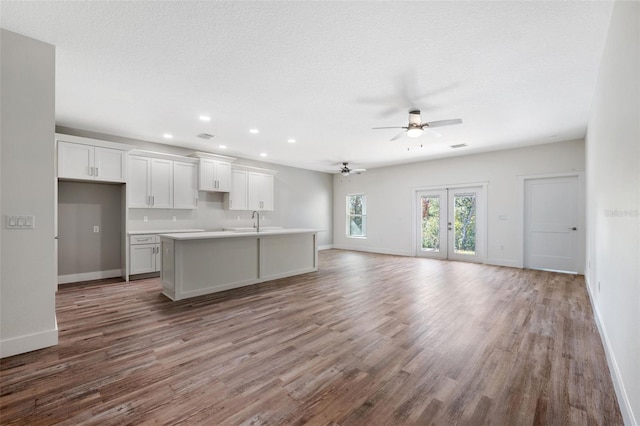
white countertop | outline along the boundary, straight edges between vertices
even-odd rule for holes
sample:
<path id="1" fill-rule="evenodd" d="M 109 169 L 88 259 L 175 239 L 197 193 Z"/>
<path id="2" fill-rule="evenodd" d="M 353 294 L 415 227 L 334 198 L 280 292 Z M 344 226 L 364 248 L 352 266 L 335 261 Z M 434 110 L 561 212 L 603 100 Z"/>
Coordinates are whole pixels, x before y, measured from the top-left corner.
<path id="1" fill-rule="evenodd" d="M 224 231 L 202 232 L 180 233 L 171 233 L 161 234 L 160 237 L 178 240 L 195 240 L 204 239 L 227 238 L 246 237 L 265 236 L 290 234 L 313 233 L 324 231 L 320 229 L 288 228 L 282 228 L 280 229 L 275 229 L 261 230 L 261 232 L 251 231 Z"/>
<path id="2" fill-rule="evenodd" d="M 165 229 L 163 230 L 148 230 L 132 231 L 128 231 L 128 235 L 134 235 L 155 234 L 179 233 L 204 232 L 204 229 Z"/>

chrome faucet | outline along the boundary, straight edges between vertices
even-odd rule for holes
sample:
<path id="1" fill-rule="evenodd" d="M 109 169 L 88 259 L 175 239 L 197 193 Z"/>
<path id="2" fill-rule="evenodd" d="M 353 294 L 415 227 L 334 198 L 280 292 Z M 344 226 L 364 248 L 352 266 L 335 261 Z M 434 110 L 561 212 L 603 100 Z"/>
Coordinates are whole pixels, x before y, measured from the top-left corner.
<path id="1" fill-rule="evenodd" d="M 257 211 L 253 211 L 252 214 L 252 219 L 255 219 L 257 215 L 257 226 L 254 222 L 253 228 L 257 229 L 256 230 L 256 232 L 260 232 L 260 216 L 258 212 Z"/>

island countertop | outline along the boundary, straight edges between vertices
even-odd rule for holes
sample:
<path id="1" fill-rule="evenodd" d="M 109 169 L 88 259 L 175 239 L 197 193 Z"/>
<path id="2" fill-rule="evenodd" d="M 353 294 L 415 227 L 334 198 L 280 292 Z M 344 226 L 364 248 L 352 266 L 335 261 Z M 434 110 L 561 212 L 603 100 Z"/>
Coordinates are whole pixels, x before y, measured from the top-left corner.
<path id="1" fill-rule="evenodd" d="M 254 231 L 218 231 L 200 232 L 178 233 L 174 233 L 160 234 L 160 237 L 170 239 L 182 241 L 187 240 L 213 239 L 222 238 L 234 238 L 252 236 L 263 236 L 278 235 L 301 234 L 322 232 L 322 229 L 290 228 L 280 228 L 278 229 L 271 229 L 261 230 L 260 232 Z"/>

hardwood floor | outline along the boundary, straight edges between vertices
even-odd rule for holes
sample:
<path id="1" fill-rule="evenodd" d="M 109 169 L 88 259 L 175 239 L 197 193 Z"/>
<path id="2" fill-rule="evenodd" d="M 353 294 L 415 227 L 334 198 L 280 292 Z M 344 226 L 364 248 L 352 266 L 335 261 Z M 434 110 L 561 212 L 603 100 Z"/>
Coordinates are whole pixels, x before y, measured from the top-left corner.
<path id="1" fill-rule="evenodd" d="M 337 425 L 466 424 L 470 425 L 587 424 L 614 425 L 622 423 L 606 361 L 582 277 L 491 266 L 333 250 L 321 252 L 318 272 L 173 303 L 161 295 L 159 278 L 127 283 L 102 283 L 65 286 L 56 295 L 60 342 L 58 346 L 0 360 L 0 419 L 3 424 L 248 424 L 330 424 Z"/>

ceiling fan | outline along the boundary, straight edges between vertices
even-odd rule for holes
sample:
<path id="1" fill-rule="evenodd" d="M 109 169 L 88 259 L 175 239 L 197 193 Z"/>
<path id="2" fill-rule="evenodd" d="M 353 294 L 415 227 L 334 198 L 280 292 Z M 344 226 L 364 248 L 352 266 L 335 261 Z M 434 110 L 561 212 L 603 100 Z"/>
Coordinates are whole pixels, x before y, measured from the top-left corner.
<path id="1" fill-rule="evenodd" d="M 391 141 L 396 140 L 401 137 L 406 133 L 407 136 L 414 138 L 420 136 L 425 130 L 430 131 L 439 136 L 441 135 L 430 128 L 453 125 L 462 123 L 462 119 L 452 119 L 427 122 L 422 122 L 419 109 L 414 109 L 409 111 L 409 121 L 408 126 L 398 127 L 376 127 L 372 129 L 388 129 L 399 128 L 404 129 L 402 132 L 392 138 Z"/>
<path id="2" fill-rule="evenodd" d="M 354 174 L 359 174 L 362 172 L 366 171 L 366 169 L 352 169 L 348 167 L 349 162 L 344 162 L 343 161 L 341 169 L 340 167 L 340 173 L 344 176 L 348 176 L 353 173 Z"/>

